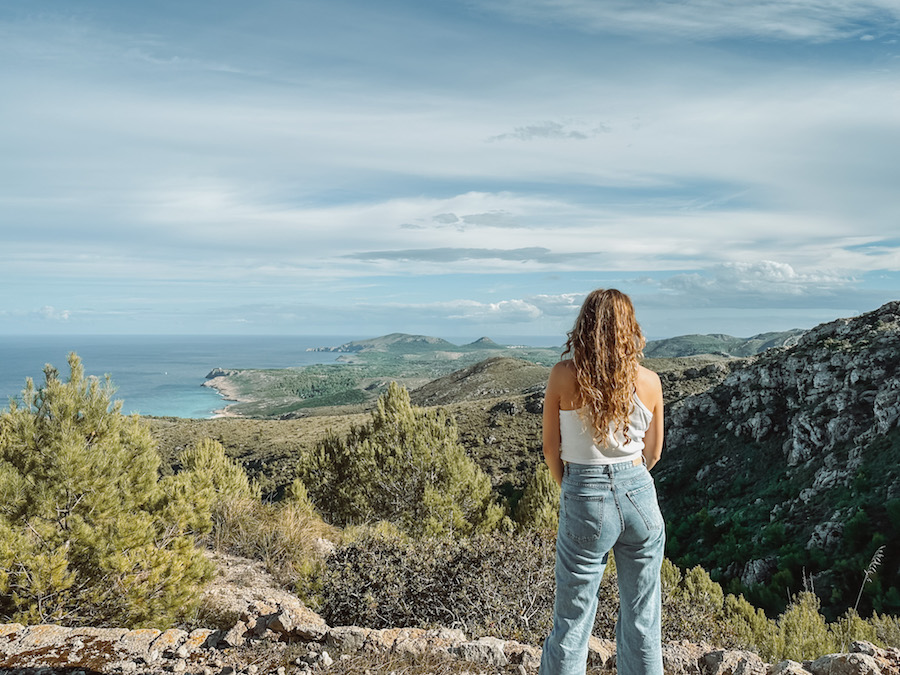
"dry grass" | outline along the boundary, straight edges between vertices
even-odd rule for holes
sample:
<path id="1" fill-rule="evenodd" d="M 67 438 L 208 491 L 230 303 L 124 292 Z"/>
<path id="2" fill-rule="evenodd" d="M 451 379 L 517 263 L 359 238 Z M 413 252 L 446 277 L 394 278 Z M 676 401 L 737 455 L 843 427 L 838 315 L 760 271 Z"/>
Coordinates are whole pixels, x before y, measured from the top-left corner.
<path id="1" fill-rule="evenodd" d="M 327 524 L 315 513 L 303 505 L 287 500 L 274 504 L 264 503 L 251 499 L 228 499 L 217 504 L 212 515 L 213 525 L 208 544 L 214 550 L 261 561 L 276 580 L 288 588 L 296 588 L 299 592 L 308 591 L 308 582 L 316 575 L 328 549 L 323 540 L 330 542 L 339 540 L 340 534 L 337 529 Z"/>

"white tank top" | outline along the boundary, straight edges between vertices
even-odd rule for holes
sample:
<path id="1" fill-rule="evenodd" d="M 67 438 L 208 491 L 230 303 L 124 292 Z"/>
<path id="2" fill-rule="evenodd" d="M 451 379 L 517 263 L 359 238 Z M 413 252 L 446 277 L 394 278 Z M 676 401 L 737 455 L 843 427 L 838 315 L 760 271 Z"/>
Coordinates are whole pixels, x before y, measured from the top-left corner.
<path id="1" fill-rule="evenodd" d="M 635 392 L 633 396 L 634 405 L 629 419 L 627 440 L 622 430 L 614 431 L 612 427 L 601 444 L 594 443 L 591 432 L 584 423 L 578 410 L 559 410 L 561 443 L 560 450 L 561 460 L 569 462 L 590 465 L 602 465 L 630 461 L 640 457 L 645 446 L 644 437 L 652 419 L 652 412 L 642 403 Z"/>

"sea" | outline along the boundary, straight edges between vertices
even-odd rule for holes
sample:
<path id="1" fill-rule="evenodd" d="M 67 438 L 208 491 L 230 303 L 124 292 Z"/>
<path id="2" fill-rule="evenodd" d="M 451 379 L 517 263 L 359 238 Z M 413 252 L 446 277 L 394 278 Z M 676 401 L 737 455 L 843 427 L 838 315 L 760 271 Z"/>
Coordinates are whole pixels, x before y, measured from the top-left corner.
<path id="1" fill-rule="evenodd" d="M 58 370 L 63 380 L 68 378 L 67 354 L 74 351 L 81 358 L 86 374 L 103 378 L 108 374 L 116 390 L 114 399 L 123 401 L 123 412 L 149 416 L 195 418 L 213 418 L 228 404 L 216 391 L 202 385 L 211 369 L 282 368 L 336 362 L 340 353 L 308 351 L 317 347 L 330 347 L 373 336 L 368 335 L 270 336 L 99 335 L 40 336 L 0 335 L 0 409 L 5 409 L 11 397 L 20 400 L 28 376 L 38 385 L 44 380 L 43 367 L 49 363 Z M 544 336 L 502 336 L 496 342 L 508 345 L 550 346 L 559 342 Z M 478 336 L 445 337 L 454 344 L 462 345 L 473 340 Z"/>
<path id="2" fill-rule="evenodd" d="M 55 366 L 64 381 L 68 376 L 67 354 L 74 351 L 81 358 L 86 374 L 104 378 L 108 373 L 116 390 L 114 399 L 123 401 L 122 412 L 153 416 L 170 416 L 188 418 L 211 418 L 227 404 L 215 390 L 202 386 L 207 374 L 214 368 L 281 368 L 335 362 L 339 353 L 307 351 L 308 348 L 339 345 L 366 336 L 212 336 L 138 335 L 0 336 L 0 409 L 6 409 L 10 398 L 20 399 L 28 376 L 38 385 L 44 381 L 43 368 L 46 363 Z"/>

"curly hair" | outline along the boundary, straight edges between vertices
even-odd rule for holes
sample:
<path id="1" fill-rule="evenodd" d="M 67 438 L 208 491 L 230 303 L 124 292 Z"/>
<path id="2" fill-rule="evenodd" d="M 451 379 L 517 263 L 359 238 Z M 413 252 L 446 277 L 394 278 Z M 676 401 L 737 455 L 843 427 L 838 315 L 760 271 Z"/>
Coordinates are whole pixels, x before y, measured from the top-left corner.
<path id="1" fill-rule="evenodd" d="M 646 343 L 634 313 L 634 309 L 629 297 L 616 289 L 596 289 L 586 297 L 573 328 L 569 333 L 563 356 L 570 353 L 574 364 L 582 417 L 596 440 L 605 438 L 610 429 L 622 430 L 628 444 L 628 422 L 633 406 L 633 398 L 639 363 Z"/>

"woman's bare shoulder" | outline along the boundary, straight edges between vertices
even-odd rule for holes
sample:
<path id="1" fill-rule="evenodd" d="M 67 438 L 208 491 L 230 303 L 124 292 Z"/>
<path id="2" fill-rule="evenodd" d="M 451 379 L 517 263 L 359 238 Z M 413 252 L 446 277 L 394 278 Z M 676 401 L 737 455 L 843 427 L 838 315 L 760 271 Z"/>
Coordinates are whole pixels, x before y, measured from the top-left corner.
<path id="1" fill-rule="evenodd" d="M 646 404 L 652 408 L 657 402 L 662 400 L 662 388 L 660 379 L 657 373 L 639 365 L 638 369 L 636 387 L 639 398 Z"/>
<path id="2" fill-rule="evenodd" d="M 649 384 L 656 383 L 657 385 L 660 381 L 659 375 L 655 372 L 647 368 L 642 365 L 638 365 L 638 381 L 645 382 Z"/>

